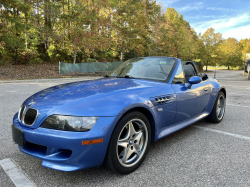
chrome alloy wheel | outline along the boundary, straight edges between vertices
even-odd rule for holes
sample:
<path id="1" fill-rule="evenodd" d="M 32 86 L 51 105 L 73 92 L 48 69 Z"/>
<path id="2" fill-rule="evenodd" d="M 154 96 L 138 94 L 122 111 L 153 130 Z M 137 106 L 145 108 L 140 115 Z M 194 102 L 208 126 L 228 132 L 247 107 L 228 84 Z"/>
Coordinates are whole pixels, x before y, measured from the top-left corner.
<path id="1" fill-rule="evenodd" d="M 139 119 L 132 119 L 124 126 L 120 133 L 118 137 L 117 145 L 116 149 L 117 157 L 121 165 L 125 167 L 131 167 L 138 163 L 144 154 L 145 151 L 148 143 L 148 132 L 147 127 L 143 121 Z"/>
<path id="2" fill-rule="evenodd" d="M 225 111 L 225 99 L 224 95 L 221 95 L 218 99 L 217 104 L 216 113 L 219 120 L 222 119 Z"/>

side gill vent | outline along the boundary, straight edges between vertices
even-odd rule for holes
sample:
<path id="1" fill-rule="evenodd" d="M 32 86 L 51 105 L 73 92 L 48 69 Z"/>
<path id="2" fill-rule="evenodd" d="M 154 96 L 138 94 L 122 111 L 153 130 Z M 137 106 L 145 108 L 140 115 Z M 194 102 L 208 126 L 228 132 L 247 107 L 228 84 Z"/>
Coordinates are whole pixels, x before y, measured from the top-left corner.
<path id="1" fill-rule="evenodd" d="M 155 98 L 155 101 L 160 104 L 167 102 L 171 100 L 170 97 L 158 97 L 160 98 Z"/>

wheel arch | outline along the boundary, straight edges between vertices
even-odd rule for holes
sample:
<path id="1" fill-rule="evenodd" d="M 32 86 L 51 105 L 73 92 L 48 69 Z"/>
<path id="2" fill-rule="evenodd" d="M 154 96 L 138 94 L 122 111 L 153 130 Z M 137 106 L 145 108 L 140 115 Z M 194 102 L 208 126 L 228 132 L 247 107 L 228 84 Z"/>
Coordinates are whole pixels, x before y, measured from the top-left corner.
<path id="1" fill-rule="evenodd" d="M 224 93 L 226 99 L 226 89 L 223 87 L 219 90 Z"/>
<path id="2" fill-rule="evenodd" d="M 135 107 L 133 108 L 132 108 L 123 113 L 120 117 L 116 124 L 120 122 L 119 121 L 123 118 L 122 117 L 129 113 L 133 111 L 137 111 L 142 113 L 146 116 L 149 121 L 151 129 L 151 142 L 154 142 L 155 136 L 155 122 L 154 117 L 150 110 L 146 109 L 148 108 L 140 107 Z"/>

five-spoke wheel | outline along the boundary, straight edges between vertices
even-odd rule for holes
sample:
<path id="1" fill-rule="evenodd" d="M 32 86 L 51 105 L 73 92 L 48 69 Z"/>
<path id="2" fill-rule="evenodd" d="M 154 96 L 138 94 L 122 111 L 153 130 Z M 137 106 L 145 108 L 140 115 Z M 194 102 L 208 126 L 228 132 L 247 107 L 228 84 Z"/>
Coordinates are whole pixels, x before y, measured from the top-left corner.
<path id="1" fill-rule="evenodd" d="M 212 110 L 209 116 L 204 119 L 210 122 L 216 123 L 220 123 L 222 120 L 224 116 L 225 112 L 226 102 L 226 98 L 224 93 L 223 92 L 219 92 L 218 96 L 217 97 Z"/>
<path id="2" fill-rule="evenodd" d="M 151 141 L 151 130 L 149 122 L 146 116 L 140 112 L 134 111 L 123 116 L 116 126 L 112 135 L 108 149 L 106 159 L 106 166 L 110 169 L 114 171 L 118 172 L 122 174 L 127 174 L 133 171 L 139 167 L 145 158 L 148 151 L 149 145 Z"/>
<path id="3" fill-rule="evenodd" d="M 220 97 L 218 98 L 216 111 L 217 115 L 217 116 L 219 120 L 222 119 L 223 115 L 224 117 L 225 105 L 225 99 L 224 95 L 220 95 Z"/>
<path id="4" fill-rule="evenodd" d="M 145 150 L 148 140 L 148 135 L 147 128 L 145 124 L 142 120 L 138 119 L 133 119 L 127 123 L 124 127 L 120 133 L 117 143 L 117 155 L 118 159 L 121 164 L 122 165 L 126 167 L 130 167 L 136 164 L 140 159 L 143 154 L 144 154 Z"/>

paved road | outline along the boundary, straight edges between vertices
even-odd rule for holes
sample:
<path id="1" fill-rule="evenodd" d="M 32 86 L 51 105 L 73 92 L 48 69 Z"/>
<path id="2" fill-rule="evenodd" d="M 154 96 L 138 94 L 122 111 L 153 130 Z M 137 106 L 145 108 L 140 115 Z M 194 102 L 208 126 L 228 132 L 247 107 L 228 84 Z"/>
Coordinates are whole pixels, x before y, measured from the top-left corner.
<path id="1" fill-rule="evenodd" d="M 22 171 L 26 173 L 28 178 L 38 186 L 139 186 L 143 185 L 148 186 L 207 186 L 250 186 L 250 99 L 250 82 L 246 76 L 240 75 L 241 71 L 232 71 L 222 70 L 217 72 L 217 79 L 227 87 L 227 104 L 226 113 L 224 119 L 221 123 L 216 125 L 208 123 L 203 120 L 180 131 L 158 141 L 152 144 L 148 155 L 144 163 L 138 170 L 131 174 L 124 176 L 113 173 L 101 167 L 68 173 L 57 171 L 42 167 L 40 160 L 26 155 L 20 152 L 17 147 L 12 141 L 11 130 L 12 117 L 18 110 L 22 102 L 30 95 L 42 89 L 61 83 L 69 82 L 74 80 L 32 82 L 18 83 L 8 83 L 0 84 L 0 146 L 0 161 L 7 158 L 11 158 L 18 166 Z M 1 166 L 0 167 L 0 186 L 15 186 Z M 214 76 L 210 72 L 208 76 Z"/>

